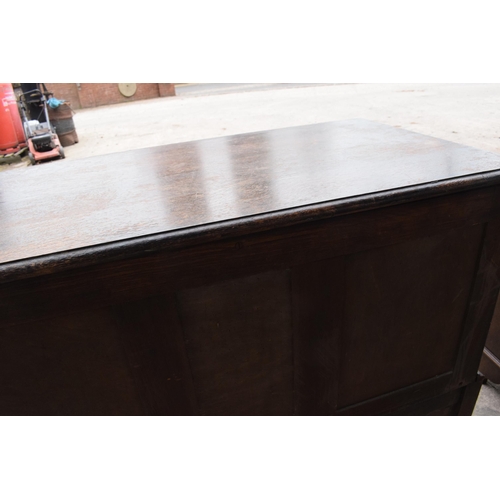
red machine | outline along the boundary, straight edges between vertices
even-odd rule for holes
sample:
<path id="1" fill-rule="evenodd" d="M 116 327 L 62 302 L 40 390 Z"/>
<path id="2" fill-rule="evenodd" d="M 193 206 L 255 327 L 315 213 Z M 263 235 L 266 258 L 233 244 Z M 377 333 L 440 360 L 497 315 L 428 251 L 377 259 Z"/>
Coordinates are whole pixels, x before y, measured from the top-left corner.
<path id="1" fill-rule="evenodd" d="M 20 103 L 23 117 L 24 131 L 27 139 L 27 143 L 29 150 L 28 154 L 30 161 L 33 165 L 39 161 L 60 157 L 65 158 L 64 150 L 55 131 L 50 122 L 47 107 L 47 96 L 38 89 L 34 89 L 23 93 Z M 28 119 L 27 114 L 27 106 L 33 104 L 37 105 L 40 110 L 40 116 L 36 119 Z M 39 121 L 44 119 L 46 121 Z"/>
<path id="2" fill-rule="evenodd" d="M 0 154 L 16 153 L 26 146 L 26 139 L 19 111 L 12 84 L 8 83 L 0 83 Z"/>

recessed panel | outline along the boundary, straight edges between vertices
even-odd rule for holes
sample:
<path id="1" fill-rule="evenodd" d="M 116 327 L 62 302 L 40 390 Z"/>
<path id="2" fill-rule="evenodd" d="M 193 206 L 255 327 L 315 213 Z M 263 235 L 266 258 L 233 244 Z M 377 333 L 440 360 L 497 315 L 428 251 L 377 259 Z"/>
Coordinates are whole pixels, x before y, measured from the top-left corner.
<path id="1" fill-rule="evenodd" d="M 134 415 L 142 413 L 135 387 L 122 353 L 117 330 L 111 315 L 107 308 L 48 319 L 35 323 L 25 323 L 14 326 L 3 328 L 0 335 L 0 415 Z"/>
<path id="2" fill-rule="evenodd" d="M 346 306 L 343 332 L 339 400 L 339 407 L 345 407 L 431 378 L 453 370 L 478 258 L 483 226 L 471 226 L 436 235 L 353 255 L 348 258 L 346 281 Z"/>
<path id="3" fill-rule="evenodd" d="M 200 412 L 204 414 L 241 415 L 288 415 L 293 413 L 292 386 L 293 382 L 290 295 L 290 280 L 288 271 L 266 273 L 224 282 L 211 286 L 187 290 L 178 294 L 179 306 L 188 355 Z"/>

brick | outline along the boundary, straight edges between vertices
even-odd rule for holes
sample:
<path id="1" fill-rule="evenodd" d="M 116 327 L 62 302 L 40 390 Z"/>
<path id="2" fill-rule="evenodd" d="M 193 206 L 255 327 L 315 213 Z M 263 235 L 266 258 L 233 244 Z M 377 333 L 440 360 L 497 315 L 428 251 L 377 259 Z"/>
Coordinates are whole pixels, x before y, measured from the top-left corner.
<path id="1" fill-rule="evenodd" d="M 46 85 L 48 90 L 54 93 L 55 97 L 60 99 L 70 101 L 70 106 L 74 109 L 87 108 L 92 107 L 153 98 L 171 96 L 175 96 L 175 86 L 171 83 L 139 83 L 135 94 L 130 97 L 123 96 L 120 92 L 117 83 L 82 83 L 78 85 L 74 83 L 51 83 Z"/>

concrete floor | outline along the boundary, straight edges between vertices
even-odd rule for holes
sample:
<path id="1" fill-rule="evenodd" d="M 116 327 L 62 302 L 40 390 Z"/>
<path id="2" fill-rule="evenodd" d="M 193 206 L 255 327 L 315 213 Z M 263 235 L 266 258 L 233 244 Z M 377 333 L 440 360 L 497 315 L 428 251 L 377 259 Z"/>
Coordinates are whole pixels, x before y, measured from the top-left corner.
<path id="1" fill-rule="evenodd" d="M 486 385 L 483 385 L 473 414 L 475 416 L 500 416 L 500 386 L 492 383 L 489 380 Z"/>
<path id="2" fill-rule="evenodd" d="M 198 95 L 207 91 L 207 85 L 179 87 L 179 95 L 171 98 L 161 98 L 77 111 L 74 120 L 81 142 L 67 149 L 67 158 L 78 158 L 152 146 L 248 132 L 352 118 L 365 118 L 491 151 L 500 153 L 500 86 L 492 84 L 467 85 L 431 84 L 364 84 L 297 86 L 275 88 L 271 85 L 263 86 L 263 90 L 256 90 L 258 84 L 242 84 L 243 92 L 237 92 L 237 84 L 225 85 L 209 94 Z"/>
<path id="3" fill-rule="evenodd" d="M 282 90 L 290 88 L 294 88 L 320 86 L 333 85 L 331 84 L 283 83 L 199 83 L 195 84 L 180 84 L 176 85 L 176 96 L 194 96 L 215 95 L 231 93 L 238 93 L 258 91 L 269 90 Z"/>
<path id="4" fill-rule="evenodd" d="M 220 84 L 191 84 L 179 86 L 176 97 L 161 98 L 75 111 L 74 122 L 81 142 L 66 149 L 66 160 L 160 145 L 249 132 L 353 118 L 364 118 L 482 149 L 500 154 L 500 84 Z M 500 415 L 500 393 L 497 387 L 484 384 L 473 415 Z M 0 165 L 0 170 L 8 168 L 36 168 L 19 163 L 15 165 Z"/>

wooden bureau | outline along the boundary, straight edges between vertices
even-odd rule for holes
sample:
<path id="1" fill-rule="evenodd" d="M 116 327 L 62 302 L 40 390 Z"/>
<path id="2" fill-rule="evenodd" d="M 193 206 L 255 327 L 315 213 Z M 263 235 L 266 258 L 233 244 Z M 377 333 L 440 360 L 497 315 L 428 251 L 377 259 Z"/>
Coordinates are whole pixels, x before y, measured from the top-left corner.
<path id="1" fill-rule="evenodd" d="M 4 415 L 464 415 L 472 412 L 480 387 L 477 372 L 500 286 L 500 156 L 366 120 L 350 120 L 217 138 L 16 169 L 0 173 L 0 413 Z"/>

